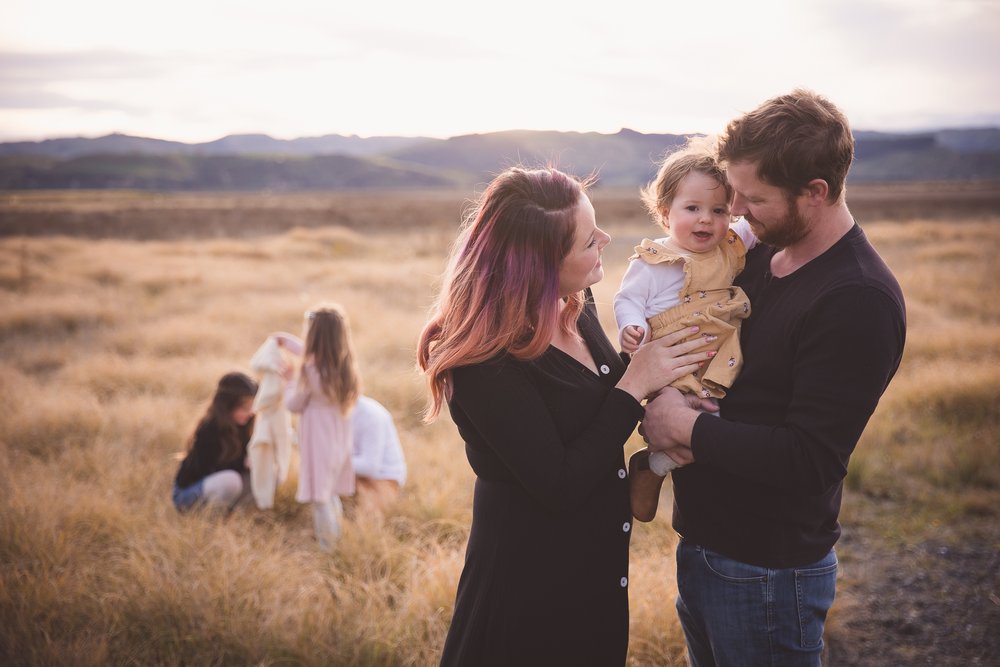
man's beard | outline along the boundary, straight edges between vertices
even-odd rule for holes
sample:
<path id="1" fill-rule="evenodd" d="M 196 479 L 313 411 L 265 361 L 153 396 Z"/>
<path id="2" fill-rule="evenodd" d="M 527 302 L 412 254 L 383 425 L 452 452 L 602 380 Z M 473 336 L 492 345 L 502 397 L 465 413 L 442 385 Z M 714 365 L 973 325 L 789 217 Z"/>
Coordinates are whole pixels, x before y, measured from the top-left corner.
<path id="1" fill-rule="evenodd" d="M 746 216 L 754 232 L 762 243 L 781 249 L 791 246 L 805 238 L 809 230 L 809 224 L 800 214 L 794 201 L 788 201 L 788 213 L 781 221 L 766 227 L 752 224 L 757 221 L 751 216 Z"/>

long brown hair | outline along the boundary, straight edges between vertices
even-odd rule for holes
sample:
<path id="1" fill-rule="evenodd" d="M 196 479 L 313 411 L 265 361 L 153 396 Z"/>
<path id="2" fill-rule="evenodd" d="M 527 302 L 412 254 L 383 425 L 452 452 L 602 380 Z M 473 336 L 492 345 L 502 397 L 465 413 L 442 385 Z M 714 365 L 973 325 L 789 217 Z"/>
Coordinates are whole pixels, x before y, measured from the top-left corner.
<path id="1" fill-rule="evenodd" d="M 360 393 L 360 377 L 357 369 L 346 312 L 337 304 L 321 304 L 306 313 L 307 329 L 300 381 L 305 381 L 305 366 L 311 362 L 318 372 L 323 392 L 330 401 L 340 407 L 342 413 L 346 416 L 354 405 Z"/>
<path id="2" fill-rule="evenodd" d="M 252 417 L 244 427 L 236 424 L 232 417 L 232 413 L 243 401 L 253 398 L 257 391 L 257 383 L 249 376 L 241 372 L 232 372 L 225 375 L 219 380 L 213 397 L 204 415 L 199 422 L 196 431 L 209 424 L 213 425 L 219 434 L 220 444 L 219 463 L 226 463 L 237 459 L 241 454 L 248 435 L 252 430 L 254 418 Z M 192 434 L 187 447 L 189 452 L 194 443 L 196 434 Z"/>
<path id="3" fill-rule="evenodd" d="M 431 422 L 439 413 L 443 402 L 449 398 L 451 369 L 484 361 L 504 351 L 518 359 L 537 359 L 547 348 L 558 326 L 571 335 L 575 331 L 574 324 L 583 307 L 583 293 L 570 294 L 560 317 L 559 306 L 559 269 L 574 240 L 577 207 L 591 180 L 579 181 L 553 168 L 530 170 L 515 166 L 502 172 L 488 186 L 469 215 L 453 249 L 438 298 L 418 343 L 417 363 L 428 379 L 432 399 L 424 419 Z"/>

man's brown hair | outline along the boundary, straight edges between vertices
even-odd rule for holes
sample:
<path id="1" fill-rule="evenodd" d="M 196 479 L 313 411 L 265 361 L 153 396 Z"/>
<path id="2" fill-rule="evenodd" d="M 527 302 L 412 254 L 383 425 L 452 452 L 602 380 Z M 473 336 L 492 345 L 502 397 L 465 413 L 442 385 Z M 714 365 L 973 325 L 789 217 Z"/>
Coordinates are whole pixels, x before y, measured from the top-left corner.
<path id="1" fill-rule="evenodd" d="M 844 193 L 847 175 L 854 156 L 854 140 L 846 116 L 829 100 L 809 90 L 795 89 L 791 93 L 770 99 L 754 110 L 730 122 L 720 140 L 719 149 L 720 160 L 725 163 L 756 162 L 759 179 L 782 189 L 790 196 L 798 195 L 812 179 L 823 179 L 829 186 L 828 201 L 837 202 Z"/>

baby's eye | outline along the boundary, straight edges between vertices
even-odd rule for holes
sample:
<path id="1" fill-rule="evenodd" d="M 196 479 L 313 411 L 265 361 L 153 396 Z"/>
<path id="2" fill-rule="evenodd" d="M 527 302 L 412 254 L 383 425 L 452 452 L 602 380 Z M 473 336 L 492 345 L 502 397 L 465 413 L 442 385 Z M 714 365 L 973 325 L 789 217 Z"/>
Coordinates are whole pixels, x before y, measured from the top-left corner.
<path id="1" fill-rule="evenodd" d="M 697 206 L 695 205 L 688 205 L 687 207 L 686 205 L 686 210 L 693 212 L 694 212 L 697 210 Z"/>
<path id="2" fill-rule="evenodd" d="M 721 208 L 716 208 L 715 210 L 714 208 L 714 213 L 718 215 L 727 215 L 729 211 L 727 210 L 729 209 Z"/>

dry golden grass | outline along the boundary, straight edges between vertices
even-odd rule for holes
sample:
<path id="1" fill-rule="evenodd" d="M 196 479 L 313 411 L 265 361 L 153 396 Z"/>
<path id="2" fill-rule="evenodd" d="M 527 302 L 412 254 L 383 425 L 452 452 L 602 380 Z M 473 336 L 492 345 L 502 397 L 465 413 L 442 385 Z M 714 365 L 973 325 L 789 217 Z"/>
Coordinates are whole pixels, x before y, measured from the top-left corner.
<path id="1" fill-rule="evenodd" d="M 0 207 L 8 223 L 29 208 L 55 215 L 60 232 L 99 215 L 110 232 L 129 227 L 129 220 L 183 220 L 179 230 L 132 227 L 130 233 L 0 238 L 0 499 L 0 664 L 256 664 L 435 665 L 449 620 L 470 520 L 473 477 L 448 417 L 428 427 L 419 423 L 426 390 L 413 368 L 413 350 L 459 219 L 464 195 L 155 196 L 124 193 L 55 194 L 5 195 Z M 310 517 L 293 500 L 295 476 L 279 491 L 275 511 L 242 510 L 226 518 L 202 514 L 179 517 L 168 500 L 176 458 L 220 374 L 246 365 L 260 341 L 272 330 L 300 331 L 302 312 L 317 300 L 339 300 L 350 313 L 366 390 L 395 414 L 410 466 L 410 481 L 399 504 L 383 519 L 362 518 L 349 522 L 336 554 L 323 556 L 314 546 Z M 915 518 L 884 527 L 894 540 L 918 539 L 928 522 L 997 515 L 1000 497 L 1000 306 L 988 289 L 998 278 L 991 259 L 1000 253 L 1000 219 L 942 222 L 937 214 L 926 220 L 866 221 L 866 231 L 900 277 L 911 312 L 905 361 L 852 460 L 845 514 L 849 523 L 863 504 L 893 497 Z M 630 665 L 683 664 L 683 641 L 673 608 L 675 538 L 665 510 L 653 523 L 638 525 L 633 536 Z M 607 278 L 596 288 L 602 319 L 612 329 L 611 299 L 633 242 L 653 232 L 632 194 L 596 194 L 599 221 L 616 239 L 606 252 Z M 281 221 L 218 239 L 213 230 L 231 230 L 233 214 L 253 210 Z M 320 219 L 347 221 L 345 226 L 316 226 Z M 126 240 L 132 235 L 161 240 Z"/>

